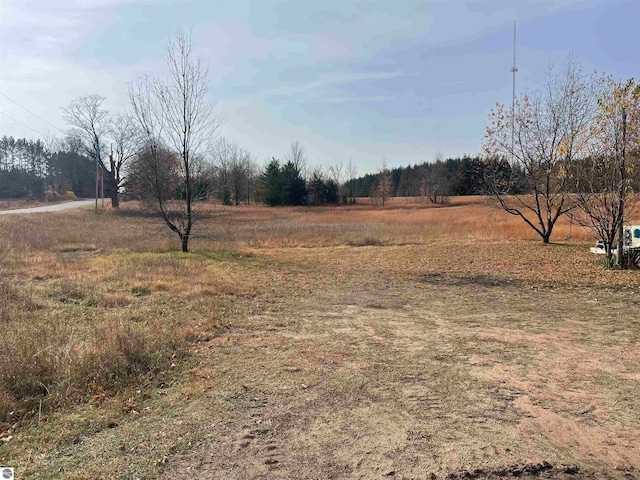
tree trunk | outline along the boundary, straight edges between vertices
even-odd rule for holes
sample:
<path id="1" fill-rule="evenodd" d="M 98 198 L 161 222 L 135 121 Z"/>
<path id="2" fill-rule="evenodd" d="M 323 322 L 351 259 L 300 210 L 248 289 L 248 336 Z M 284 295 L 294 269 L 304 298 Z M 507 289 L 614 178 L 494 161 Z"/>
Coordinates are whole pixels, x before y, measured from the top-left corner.
<path id="1" fill-rule="evenodd" d="M 549 244 L 550 240 L 551 232 L 544 233 L 546 234 L 541 235 L 543 244 Z"/>
<path id="2" fill-rule="evenodd" d="M 191 209 L 189 203 L 188 207 L 188 211 L 187 216 L 188 214 L 187 224 L 181 236 L 182 252 L 184 253 L 188 253 L 188 245 L 190 237 L 190 232 L 193 225 Z"/>
<path id="3" fill-rule="evenodd" d="M 117 190 L 117 189 L 112 191 L 111 198 L 112 208 L 116 208 L 115 209 L 119 208 L 120 204 L 119 194 Z"/>
<path id="4" fill-rule="evenodd" d="M 624 201 L 621 197 L 619 206 L 620 212 L 620 219 L 618 227 L 617 240 L 617 263 L 619 268 L 624 268 L 623 261 L 623 249 L 624 245 L 623 238 Z"/>
<path id="5" fill-rule="evenodd" d="M 626 185 L 626 132 L 627 116 L 625 108 L 623 106 L 622 113 L 622 156 L 620 164 L 620 182 L 619 214 L 617 259 L 619 268 L 624 268 L 623 261 L 623 234 L 626 196 L 627 192 Z"/>
<path id="6" fill-rule="evenodd" d="M 119 208 L 120 202 L 119 193 L 118 188 L 119 182 L 114 171 L 108 172 L 107 170 L 107 179 L 108 187 L 110 190 L 110 196 L 111 200 L 112 208 Z"/>

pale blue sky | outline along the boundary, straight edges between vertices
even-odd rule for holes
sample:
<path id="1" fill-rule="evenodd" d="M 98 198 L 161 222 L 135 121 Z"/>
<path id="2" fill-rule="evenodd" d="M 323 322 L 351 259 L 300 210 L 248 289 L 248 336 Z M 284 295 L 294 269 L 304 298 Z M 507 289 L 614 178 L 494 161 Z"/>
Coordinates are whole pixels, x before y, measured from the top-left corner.
<path id="1" fill-rule="evenodd" d="M 511 102 L 512 20 L 518 20 L 518 90 L 534 89 L 542 83 L 549 63 L 560 64 L 573 53 L 587 71 L 599 70 L 621 78 L 637 75 L 639 59 L 633 35 L 640 12 L 638 0 L 472 0 L 394 0 L 306 0 L 190 0 L 0 0 L 0 91 L 50 123 L 42 122 L 0 95 L 0 111 L 40 132 L 59 133 L 50 124 L 66 129 L 60 108 L 77 96 L 95 93 L 106 96 L 108 109 L 116 111 L 126 107 L 126 83 L 147 72 L 162 75 L 166 38 L 179 27 L 192 30 L 196 49 L 210 65 L 211 95 L 218 101 L 218 114 L 225 120 L 221 133 L 241 143 L 261 161 L 272 156 L 282 156 L 293 139 L 301 142 L 313 164 L 355 161 L 360 173 L 374 171 L 384 155 L 391 166 L 432 160 L 437 151 L 446 157 L 479 153 L 488 113 L 495 102 Z M 36 133 L 0 114 L 0 134 L 36 138 Z"/>

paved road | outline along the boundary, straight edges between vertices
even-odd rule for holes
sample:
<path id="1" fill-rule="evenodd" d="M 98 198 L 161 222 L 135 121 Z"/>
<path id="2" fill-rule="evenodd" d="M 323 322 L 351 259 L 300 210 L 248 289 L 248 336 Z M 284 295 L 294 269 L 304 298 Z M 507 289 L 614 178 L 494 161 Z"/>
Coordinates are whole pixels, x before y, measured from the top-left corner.
<path id="1" fill-rule="evenodd" d="M 0 215 L 11 214 L 43 213 L 50 212 L 56 212 L 92 205 L 95 203 L 95 199 L 90 200 L 85 200 L 62 203 L 29 208 L 8 210 L 0 210 Z"/>

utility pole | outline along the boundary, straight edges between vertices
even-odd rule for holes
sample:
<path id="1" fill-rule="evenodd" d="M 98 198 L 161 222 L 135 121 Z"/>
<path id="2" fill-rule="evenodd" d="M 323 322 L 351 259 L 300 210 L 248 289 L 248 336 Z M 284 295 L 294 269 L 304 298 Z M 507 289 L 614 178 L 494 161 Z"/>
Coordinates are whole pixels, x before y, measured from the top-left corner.
<path id="1" fill-rule="evenodd" d="M 516 88 L 516 74 L 518 70 L 516 63 L 516 22 L 514 19 L 513 28 L 513 65 L 510 71 L 511 71 L 513 76 L 512 85 L 512 100 L 511 131 L 511 144 L 512 160 L 515 156 L 515 152 L 514 148 L 515 142 L 515 110 Z"/>
<path id="2" fill-rule="evenodd" d="M 47 170 L 48 170 L 46 165 L 45 163 L 44 174 L 43 173 L 44 181 L 44 187 L 45 203 L 48 203 L 48 194 L 47 175 Z"/>
<path id="3" fill-rule="evenodd" d="M 101 186 L 101 205 L 104 210 L 104 170 L 101 170 L 100 176 Z"/>
<path id="4" fill-rule="evenodd" d="M 97 215 L 98 211 L 98 205 L 99 185 L 99 177 L 98 179 L 99 173 L 99 166 L 98 159 L 96 156 L 96 162 L 95 183 L 95 212 Z"/>

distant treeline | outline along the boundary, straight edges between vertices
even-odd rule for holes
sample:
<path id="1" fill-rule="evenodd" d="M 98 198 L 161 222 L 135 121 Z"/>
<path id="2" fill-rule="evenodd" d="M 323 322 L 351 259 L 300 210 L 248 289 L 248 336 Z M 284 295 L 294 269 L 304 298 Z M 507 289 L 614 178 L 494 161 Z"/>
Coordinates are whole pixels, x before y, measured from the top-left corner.
<path id="1" fill-rule="evenodd" d="M 498 164 L 476 157 L 464 156 L 464 157 L 437 161 L 430 163 L 426 162 L 412 166 L 394 168 L 389 170 L 392 180 L 390 196 L 411 197 L 423 196 L 428 197 L 434 202 L 442 201 L 446 196 L 478 195 L 486 192 L 484 182 L 486 178 L 485 170 L 489 168 L 495 170 Z M 347 181 L 345 185 L 350 197 L 363 197 L 374 196 L 380 180 L 381 173 L 373 173 Z M 499 167 L 506 177 L 512 178 L 520 176 L 524 177 L 524 173 L 517 171 L 518 166 L 512 166 L 507 163 L 501 163 Z M 513 193 L 521 193 L 525 186 L 523 181 L 520 188 L 514 187 Z"/>
<path id="2" fill-rule="evenodd" d="M 11 137 L 3 136 L 0 140 L 0 198 L 44 198 L 46 193 L 53 198 L 72 194 L 78 197 L 91 197 L 95 191 L 95 163 L 79 153 L 77 148 L 70 141 L 65 145 L 61 145 L 56 152 L 50 152 L 40 140 L 15 139 Z"/>
<path id="3" fill-rule="evenodd" d="M 198 181 L 208 193 L 207 198 L 215 197 L 224 204 L 247 202 L 251 199 L 269 205 L 313 205 L 347 203 L 355 197 L 380 196 L 425 197 L 435 203 L 443 202 L 448 196 L 484 194 L 486 190 L 483 184 L 487 169 L 500 169 L 505 177 L 511 179 L 524 175 L 505 162 L 499 164 L 468 156 L 396 168 L 366 175 L 346 181 L 340 178 L 339 169 L 317 168 L 304 175 L 301 166 L 289 160 L 283 161 L 274 158 L 261 170 L 253 161 L 248 153 L 233 143 L 221 142 L 209 167 L 204 168 Z M 0 198 L 54 198 L 62 196 L 92 197 L 95 193 L 95 162 L 84 155 L 80 145 L 70 137 L 56 143 L 55 148 L 48 149 L 41 140 L 16 139 L 5 136 L 0 139 Z M 127 198 L 139 198 L 137 184 L 141 176 L 135 166 L 139 163 L 134 156 L 127 170 Z M 510 182 L 512 193 L 522 193 L 527 190 L 526 182 Z M 105 191 L 110 189 L 105 177 Z"/>

